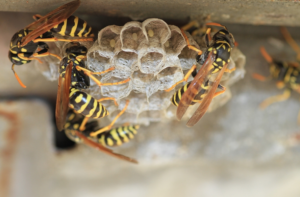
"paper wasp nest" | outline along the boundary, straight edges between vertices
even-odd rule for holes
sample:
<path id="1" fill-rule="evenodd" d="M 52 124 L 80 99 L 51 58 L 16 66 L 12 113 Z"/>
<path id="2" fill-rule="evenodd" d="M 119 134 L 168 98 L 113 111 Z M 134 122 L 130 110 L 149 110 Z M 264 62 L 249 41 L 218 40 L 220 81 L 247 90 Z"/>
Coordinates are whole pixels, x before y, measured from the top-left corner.
<path id="1" fill-rule="evenodd" d="M 169 118 L 173 118 L 177 108 L 171 104 L 170 100 L 176 89 L 169 92 L 164 91 L 175 83 L 183 78 L 185 73 L 196 63 L 196 52 L 190 49 L 186 46 L 186 42 L 180 30 L 177 26 L 167 24 L 162 20 L 153 18 L 148 19 L 141 23 L 135 21 L 129 22 L 122 26 L 111 25 L 106 27 L 99 32 L 98 37 L 93 46 L 89 48 L 86 62 L 87 68 L 96 72 L 100 72 L 115 66 L 115 70 L 102 75 L 95 75 L 102 83 L 107 83 L 121 81 L 130 78 L 131 80 L 126 84 L 111 86 L 103 86 L 100 88 L 91 79 L 91 85 L 87 92 L 98 99 L 104 97 L 113 97 L 118 100 L 119 106 L 115 106 L 112 101 L 103 101 L 111 115 L 110 120 L 124 107 L 126 99 L 131 101 L 125 113 L 119 118 L 118 122 L 122 123 L 126 122 L 146 125 L 153 121 L 165 121 Z M 226 73 L 221 83 L 227 87 L 227 91 L 213 100 L 211 110 L 227 102 L 231 95 L 230 90 L 228 86 L 243 77 L 244 71 L 245 58 L 237 48 L 232 51 L 232 60 L 228 68 L 237 67 L 237 70 L 229 77 Z M 199 48 L 199 46 L 190 35 L 186 33 L 192 46 Z M 67 43 L 62 46 L 58 46 L 64 54 Z M 57 78 L 58 75 L 54 77 L 52 73 L 52 79 Z M 50 68 L 50 71 L 56 69 Z"/>

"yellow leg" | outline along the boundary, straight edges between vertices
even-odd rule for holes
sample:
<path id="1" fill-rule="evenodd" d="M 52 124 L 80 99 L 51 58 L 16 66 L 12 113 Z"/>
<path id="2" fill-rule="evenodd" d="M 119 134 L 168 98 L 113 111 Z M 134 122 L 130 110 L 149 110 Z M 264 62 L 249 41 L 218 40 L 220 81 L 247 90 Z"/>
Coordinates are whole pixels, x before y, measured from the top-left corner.
<path id="1" fill-rule="evenodd" d="M 105 97 L 107 98 L 102 98 L 97 101 L 100 102 L 101 102 L 105 100 L 113 100 L 115 105 L 118 106 L 118 104 L 115 98 L 111 97 Z"/>
<path id="2" fill-rule="evenodd" d="M 62 59 L 62 58 L 55 54 L 48 52 L 45 53 L 40 54 L 36 53 L 35 53 L 31 56 L 35 57 L 39 57 L 52 56 L 57 58 L 57 60 L 58 58 L 60 62 Z"/>
<path id="3" fill-rule="evenodd" d="M 286 89 L 282 95 L 271 96 L 273 97 L 271 97 L 266 99 L 260 104 L 260 108 L 263 109 L 270 105 L 271 104 L 277 102 L 279 102 L 287 100 L 290 96 L 291 91 L 288 88 L 287 91 Z"/>
<path id="4" fill-rule="evenodd" d="M 68 42 L 79 42 L 94 41 L 94 38 L 85 38 L 69 39 L 60 39 L 53 37 L 55 38 L 38 38 L 33 40 L 34 43 L 41 42 L 55 42 L 59 41 Z"/>
<path id="5" fill-rule="evenodd" d="M 231 73 L 232 72 L 236 70 L 236 67 L 235 67 L 231 69 L 226 68 L 225 72 Z"/>
<path id="6" fill-rule="evenodd" d="M 198 49 L 195 47 L 191 45 L 190 44 L 188 39 L 184 31 L 182 30 L 181 29 L 182 34 L 184 37 L 187 43 L 188 48 L 197 52 L 199 56 L 200 55 L 202 54 L 202 51 L 199 49 Z"/>
<path id="7" fill-rule="evenodd" d="M 255 73 L 251 75 L 253 76 L 252 77 L 257 80 L 262 81 L 263 81 L 263 82 L 271 79 L 271 77 L 266 77 L 262 75 Z"/>
<path id="8" fill-rule="evenodd" d="M 194 20 L 190 22 L 189 23 L 182 27 L 181 26 L 181 30 L 187 31 L 188 30 L 192 27 L 194 27 L 198 28 L 199 27 L 199 23 L 195 20 Z"/>
<path id="9" fill-rule="evenodd" d="M 295 41 L 291 36 L 288 31 L 285 27 L 281 27 L 281 32 L 285 39 L 288 43 L 293 49 L 297 54 L 297 60 L 300 61 L 300 49 L 296 42 Z"/>
<path id="10" fill-rule="evenodd" d="M 182 80 L 179 81 L 169 88 L 164 91 L 168 92 L 171 91 L 173 89 L 179 84 L 183 82 L 186 82 L 187 81 L 189 77 L 196 68 L 196 65 L 193 65 L 191 68 Z"/>
<path id="11" fill-rule="evenodd" d="M 111 129 L 114 124 L 119 117 L 124 113 L 127 108 L 129 104 L 129 101 L 126 101 L 126 104 L 122 111 L 117 115 L 111 123 L 111 124 L 101 129 L 90 134 L 90 136 L 94 137 L 98 135 L 99 134 Z"/>
<path id="12" fill-rule="evenodd" d="M 42 62 L 39 58 L 33 57 L 25 57 L 23 53 L 19 53 L 18 56 L 20 58 L 24 60 L 28 60 L 26 61 L 31 60 L 36 60 L 40 62 L 38 63 L 42 63 Z"/>
<path id="13" fill-rule="evenodd" d="M 89 118 L 90 117 L 85 117 L 81 124 L 79 128 L 79 131 L 81 131 L 85 130 L 85 126 Z"/>
<path id="14" fill-rule="evenodd" d="M 111 68 L 105 71 L 101 72 L 92 72 L 84 68 L 77 66 L 76 67 L 77 70 L 81 70 L 87 75 L 99 86 L 105 86 L 114 85 L 118 85 L 126 83 L 130 81 L 130 78 L 127 79 L 119 82 L 111 83 L 103 83 L 101 82 L 92 75 L 95 74 L 100 74 L 98 73 L 102 74 L 110 71 L 114 69 L 113 67 L 113 69 Z"/>

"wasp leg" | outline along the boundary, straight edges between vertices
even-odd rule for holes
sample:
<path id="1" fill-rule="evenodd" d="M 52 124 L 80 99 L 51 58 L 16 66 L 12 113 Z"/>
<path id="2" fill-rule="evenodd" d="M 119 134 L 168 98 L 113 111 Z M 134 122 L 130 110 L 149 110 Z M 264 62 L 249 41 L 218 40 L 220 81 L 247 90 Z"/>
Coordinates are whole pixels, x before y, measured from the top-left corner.
<path id="1" fill-rule="evenodd" d="M 232 72 L 236 70 L 236 67 L 235 67 L 231 69 L 226 68 L 225 72 L 231 73 Z"/>
<path id="2" fill-rule="evenodd" d="M 260 51 L 261 53 L 268 63 L 272 63 L 273 61 L 273 60 L 270 55 L 266 52 L 265 48 L 261 46 L 260 49 Z"/>
<path id="3" fill-rule="evenodd" d="M 181 30 L 182 34 L 184 37 L 187 43 L 188 48 L 197 52 L 199 56 L 200 55 L 202 54 L 202 51 L 199 49 L 198 49 L 195 47 L 191 45 L 190 44 L 190 43 L 186 35 L 183 30 Z"/>
<path id="4" fill-rule="evenodd" d="M 55 54 L 48 52 L 48 48 L 45 48 L 41 50 L 36 53 L 35 53 L 31 56 L 36 57 L 40 57 L 51 56 L 56 57 L 60 62 L 62 59 L 62 58 Z"/>
<path id="5" fill-rule="evenodd" d="M 115 98 L 111 97 L 105 97 L 107 98 L 102 98 L 97 101 L 100 102 L 106 100 L 113 100 L 115 105 L 118 106 L 118 104 Z"/>
<path id="6" fill-rule="evenodd" d="M 288 31 L 285 27 L 281 27 L 280 29 L 282 34 L 286 41 L 293 49 L 297 54 L 297 60 L 300 61 L 300 49 L 296 42 L 295 41 L 291 36 Z"/>
<path id="7" fill-rule="evenodd" d="M 55 42 L 59 41 L 68 42 L 79 42 L 94 41 L 94 38 L 85 38 L 69 39 L 60 39 L 53 37 L 55 38 L 38 38 L 33 40 L 34 43 L 41 42 Z"/>
<path id="8" fill-rule="evenodd" d="M 183 82 L 186 82 L 187 81 L 189 77 L 193 72 L 196 68 L 196 65 L 193 65 L 189 71 L 187 73 L 183 79 L 175 83 L 174 85 L 164 91 L 168 92 L 175 88 L 177 85 Z"/>
<path id="9" fill-rule="evenodd" d="M 33 15 L 33 19 L 35 20 L 39 20 L 37 19 L 42 18 L 42 15 L 38 14 L 34 14 L 36 15 Z"/>
<path id="10" fill-rule="evenodd" d="M 286 100 L 290 97 L 291 91 L 292 90 L 288 89 L 287 90 L 286 89 L 282 95 L 271 96 L 273 97 L 271 97 L 266 99 L 260 104 L 260 108 L 263 109 L 270 105 L 271 104 L 277 102 L 285 101 Z"/>
<path id="11" fill-rule="evenodd" d="M 82 122 L 79 128 L 79 131 L 84 131 L 85 130 L 85 126 L 89 118 L 90 117 L 85 117 Z"/>
<path id="12" fill-rule="evenodd" d="M 26 57 L 25 58 L 24 53 L 18 53 L 18 57 L 24 60 L 28 60 L 26 61 L 31 60 L 36 60 L 40 62 L 38 63 L 42 63 L 42 62 L 39 58 L 33 57 Z"/>
<path id="13" fill-rule="evenodd" d="M 271 79 L 270 75 L 269 77 L 266 77 L 257 73 L 255 73 L 251 75 L 253 76 L 252 77 L 255 79 L 263 82 Z"/>
<path id="14" fill-rule="evenodd" d="M 207 47 L 209 47 L 209 44 L 211 40 L 210 32 L 211 34 L 211 28 L 208 28 L 206 32 L 205 36 Z M 226 71 L 225 70 L 225 72 L 226 72 Z"/>
<path id="15" fill-rule="evenodd" d="M 102 72 L 92 72 L 87 69 L 77 66 L 76 65 L 76 69 L 80 71 L 81 70 L 93 80 L 98 86 L 102 86 L 117 85 L 126 83 L 130 81 L 130 78 L 127 79 L 119 82 L 111 83 L 102 83 L 92 75 L 95 74 L 102 74 L 110 71 L 114 69 L 113 67 L 113 69 L 111 68 Z"/>
<path id="16" fill-rule="evenodd" d="M 107 126 L 101 129 L 90 134 L 90 136 L 94 137 L 101 133 L 102 133 L 111 129 L 114 124 L 119 117 L 124 113 L 127 108 L 129 104 L 129 101 L 126 101 L 126 104 L 122 111 L 117 115 L 111 123 L 112 124 L 110 124 Z"/>
<path id="17" fill-rule="evenodd" d="M 199 28 L 199 23 L 195 20 L 192 21 L 182 27 L 181 26 L 181 30 L 182 30 L 186 31 L 193 27 Z"/>

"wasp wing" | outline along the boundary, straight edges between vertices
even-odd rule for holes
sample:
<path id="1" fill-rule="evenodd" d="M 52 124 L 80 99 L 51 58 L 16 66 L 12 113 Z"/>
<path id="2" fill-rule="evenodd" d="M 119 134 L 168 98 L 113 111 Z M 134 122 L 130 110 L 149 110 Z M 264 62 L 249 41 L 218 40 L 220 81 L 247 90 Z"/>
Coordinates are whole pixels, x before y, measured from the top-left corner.
<path id="1" fill-rule="evenodd" d="M 212 52 L 210 52 L 206 60 L 189 86 L 187 90 L 183 95 L 178 106 L 177 111 L 177 119 L 180 120 L 181 120 L 187 109 L 190 105 L 195 96 L 199 93 L 201 86 L 206 78 L 210 71 L 210 67 L 214 61 L 214 56 Z"/>
<path id="2" fill-rule="evenodd" d="M 218 74 L 211 88 L 209 89 L 207 94 L 202 101 L 200 105 L 196 111 L 193 115 L 189 120 L 187 123 L 187 126 L 191 127 L 192 126 L 198 122 L 203 116 L 207 110 L 214 96 L 216 89 L 217 89 L 221 79 L 226 69 L 228 64 L 225 64 L 221 70 Z"/>
<path id="3" fill-rule="evenodd" d="M 21 40 L 21 46 L 24 46 L 39 36 L 43 34 L 51 29 L 55 26 L 61 23 L 72 15 L 79 6 L 80 4 L 80 0 L 75 0 L 77 1 L 72 1 L 66 4 L 59 7 L 36 21 L 25 27 L 25 29 L 32 30 L 30 33 Z"/>
<path id="4" fill-rule="evenodd" d="M 115 153 L 111 150 L 89 139 L 81 133 L 79 131 L 75 131 L 75 134 L 82 139 L 84 143 L 103 152 L 107 154 L 117 158 L 123 160 L 133 163 L 137 164 L 138 163 L 135 159 L 131 158 L 128 157 L 120 154 Z"/>
<path id="5" fill-rule="evenodd" d="M 71 61 L 71 63 L 67 65 L 64 77 L 59 76 L 58 86 L 55 115 L 56 117 L 56 124 L 59 131 L 63 130 L 67 115 L 68 111 L 69 99 L 69 91 L 71 83 L 72 71 L 73 64 Z M 60 63 L 62 64 L 65 62 L 63 61 Z"/>

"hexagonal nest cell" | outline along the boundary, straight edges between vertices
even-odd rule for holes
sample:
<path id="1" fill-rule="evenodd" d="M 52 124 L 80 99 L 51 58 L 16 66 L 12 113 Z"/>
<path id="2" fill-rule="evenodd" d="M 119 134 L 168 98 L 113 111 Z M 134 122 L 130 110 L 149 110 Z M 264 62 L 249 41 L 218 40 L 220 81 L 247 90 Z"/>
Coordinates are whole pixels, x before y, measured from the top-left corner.
<path id="1" fill-rule="evenodd" d="M 88 69 L 95 72 L 100 72 L 115 66 L 114 70 L 105 74 L 96 76 L 102 83 L 115 82 L 124 80 L 130 78 L 129 82 L 121 85 L 107 86 L 102 86 L 100 89 L 91 79 L 91 87 L 86 91 L 96 98 L 107 97 L 115 97 L 120 105 L 117 108 L 112 101 L 104 101 L 103 103 L 108 109 L 110 113 L 110 121 L 114 118 L 116 113 L 122 109 L 125 105 L 126 99 L 131 101 L 125 113 L 118 119 L 118 123 L 127 123 L 148 125 L 151 121 L 165 121 L 174 117 L 177 108 L 171 104 L 170 98 L 180 86 L 170 92 L 163 91 L 170 87 L 175 83 L 183 78 L 185 73 L 190 69 L 192 65 L 197 64 L 196 59 L 196 52 L 189 49 L 180 29 L 177 26 L 169 25 L 161 19 L 151 18 L 141 22 L 131 21 L 122 26 L 111 25 L 104 28 L 98 34 L 98 38 L 88 51 L 86 64 Z M 231 56 L 231 62 L 228 68 L 236 67 L 236 69 L 232 74 L 225 73 L 220 83 L 228 88 L 225 93 L 213 99 L 209 111 L 211 111 L 224 104 L 230 99 L 231 95 L 229 86 L 242 78 L 244 74 L 245 57 L 237 48 L 233 48 Z M 197 43 L 189 33 L 186 33 L 191 45 L 196 47 L 205 46 L 203 43 Z M 61 49 L 61 54 L 64 54 L 67 44 L 62 45 L 57 47 Z M 187 113 L 189 117 L 192 112 L 198 105 L 191 106 Z M 53 66 L 51 63 L 49 71 L 53 74 Z M 48 72 L 48 78 L 53 79 L 58 78 L 53 76 L 50 77 Z"/>

